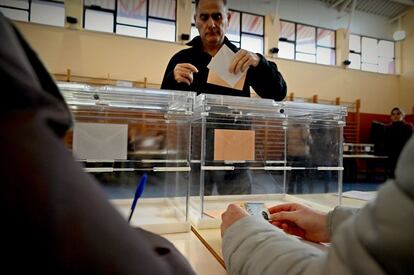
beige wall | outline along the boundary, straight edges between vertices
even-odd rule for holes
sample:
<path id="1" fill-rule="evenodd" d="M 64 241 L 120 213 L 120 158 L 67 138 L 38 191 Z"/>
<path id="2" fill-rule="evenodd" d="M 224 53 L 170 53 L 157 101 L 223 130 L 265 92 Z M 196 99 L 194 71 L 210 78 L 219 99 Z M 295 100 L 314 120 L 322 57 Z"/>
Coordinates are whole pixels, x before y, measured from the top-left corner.
<path id="1" fill-rule="evenodd" d="M 142 81 L 146 76 L 149 82 L 161 83 L 165 68 L 171 56 L 185 46 L 179 44 L 134 38 L 111 34 L 101 33 L 91 31 L 66 29 L 27 23 L 16 23 L 19 28 L 47 65 L 51 73 L 65 73 L 67 69 L 71 69 L 72 74 L 85 76 L 106 78 L 109 72 L 111 78 L 135 81 Z M 403 50 L 404 55 L 403 72 L 402 76 L 385 75 L 335 67 L 284 60 L 275 60 L 288 83 L 288 92 L 294 92 L 295 96 L 302 97 L 309 97 L 317 93 L 321 99 L 333 99 L 338 96 L 344 101 L 353 101 L 360 98 L 362 105 L 362 112 L 388 114 L 390 109 L 397 104 L 402 106 L 409 112 L 414 104 L 413 96 L 414 86 L 414 47 L 413 27 L 411 24 L 411 30 L 407 33 L 409 37 L 404 41 Z"/>
<path id="2" fill-rule="evenodd" d="M 161 83 L 165 68 L 171 56 L 176 52 L 184 47 L 179 44 L 142 39 L 99 32 L 69 29 L 19 22 L 17 25 L 31 45 L 32 45 L 52 73 L 66 73 L 66 69 L 70 69 L 72 74 L 75 75 L 106 78 L 110 73 L 110 78 L 135 81 L 142 81 L 146 76 L 149 82 Z"/>
<path id="3" fill-rule="evenodd" d="M 391 106 L 398 105 L 398 96 L 399 84 L 398 77 L 393 75 L 385 75 L 335 67 L 312 64 L 286 60 L 279 60 L 277 63 L 280 70 L 283 74 L 288 84 L 288 88 L 289 92 L 294 92 L 294 96 L 307 97 L 317 94 L 320 99 L 334 99 L 339 96 L 343 101 L 354 101 L 359 98 L 361 101 L 361 111 L 369 113 L 388 114 Z"/>
<path id="4" fill-rule="evenodd" d="M 405 30 L 407 36 L 405 40 L 401 43 L 402 47 L 402 72 L 400 78 L 400 104 L 407 113 L 414 113 L 414 48 L 414 7 L 410 9 L 408 14 L 402 18 L 402 26 Z"/>

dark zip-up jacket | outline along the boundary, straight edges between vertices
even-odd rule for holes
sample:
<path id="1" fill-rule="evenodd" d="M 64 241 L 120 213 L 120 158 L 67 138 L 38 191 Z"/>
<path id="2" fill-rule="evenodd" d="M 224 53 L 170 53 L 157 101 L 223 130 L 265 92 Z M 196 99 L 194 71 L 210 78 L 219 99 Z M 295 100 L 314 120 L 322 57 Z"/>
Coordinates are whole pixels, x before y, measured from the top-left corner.
<path id="1" fill-rule="evenodd" d="M 260 97 L 264 98 L 273 99 L 279 101 L 284 99 L 286 95 L 287 87 L 285 82 L 275 63 L 267 60 L 263 56 L 259 54 L 260 60 L 259 64 L 256 68 L 251 67 L 248 69 L 245 83 L 242 91 L 234 89 L 207 83 L 209 70 L 207 66 L 212 59 L 211 55 L 203 51 L 201 38 L 198 36 L 186 44 L 192 47 L 180 51 L 172 57 L 166 69 L 162 83 L 161 89 L 165 89 L 189 91 L 197 92 L 197 94 L 203 93 L 250 97 L 250 85 Z M 196 67 L 199 72 L 194 74 L 194 78 L 193 83 L 189 86 L 184 83 L 178 83 L 174 78 L 173 70 L 178 63 L 190 63 Z M 240 50 L 225 37 L 224 42 L 234 53 Z"/>

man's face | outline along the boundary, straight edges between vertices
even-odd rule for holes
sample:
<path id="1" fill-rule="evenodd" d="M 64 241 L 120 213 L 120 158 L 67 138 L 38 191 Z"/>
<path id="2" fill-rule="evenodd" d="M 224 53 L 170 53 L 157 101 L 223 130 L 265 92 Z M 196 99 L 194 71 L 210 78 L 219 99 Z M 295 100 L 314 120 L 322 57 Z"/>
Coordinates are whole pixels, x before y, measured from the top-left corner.
<path id="1" fill-rule="evenodd" d="M 394 122 L 401 121 L 403 118 L 403 114 L 398 110 L 393 110 L 391 113 L 391 121 Z"/>
<path id="2" fill-rule="evenodd" d="M 221 0 L 201 0 L 198 5 L 195 16 L 195 23 L 198 30 L 204 47 L 213 48 L 218 48 L 222 45 L 226 31 L 227 31 L 228 23 L 230 18 L 230 14 L 228 13 L 226 8 Z"/>

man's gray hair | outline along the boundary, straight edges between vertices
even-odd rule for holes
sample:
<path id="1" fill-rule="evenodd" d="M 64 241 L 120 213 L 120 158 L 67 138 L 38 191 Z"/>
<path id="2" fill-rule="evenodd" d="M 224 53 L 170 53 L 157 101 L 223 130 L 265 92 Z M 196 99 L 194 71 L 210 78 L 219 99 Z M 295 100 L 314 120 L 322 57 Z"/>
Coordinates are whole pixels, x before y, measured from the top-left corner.
<path id="1" fill-rule="evenodd" d="M 197 8 L 200 1 L 201 0 L 195 0 L 195 7 Z M 227 7 L 227 0 L 222 0 L 222 1 L 225 7 L 226 5 Z"/>

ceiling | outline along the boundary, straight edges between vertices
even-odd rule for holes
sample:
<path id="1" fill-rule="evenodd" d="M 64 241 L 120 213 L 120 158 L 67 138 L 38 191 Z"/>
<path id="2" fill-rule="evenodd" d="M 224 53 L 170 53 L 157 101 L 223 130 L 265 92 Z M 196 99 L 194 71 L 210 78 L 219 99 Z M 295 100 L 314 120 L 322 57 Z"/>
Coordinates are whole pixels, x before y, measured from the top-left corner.
<path id="1" fill-rule="evenodd" d="M 355 1 L 355 10 L 389 18 L 390 19 L 394 19 L 402 14 L 412 7 L 414 7 L 414 0 L 320 0 L 318 1 L 323 2 L 329 7 L 336 10 L 348 12 L 351 11 Z"/>

